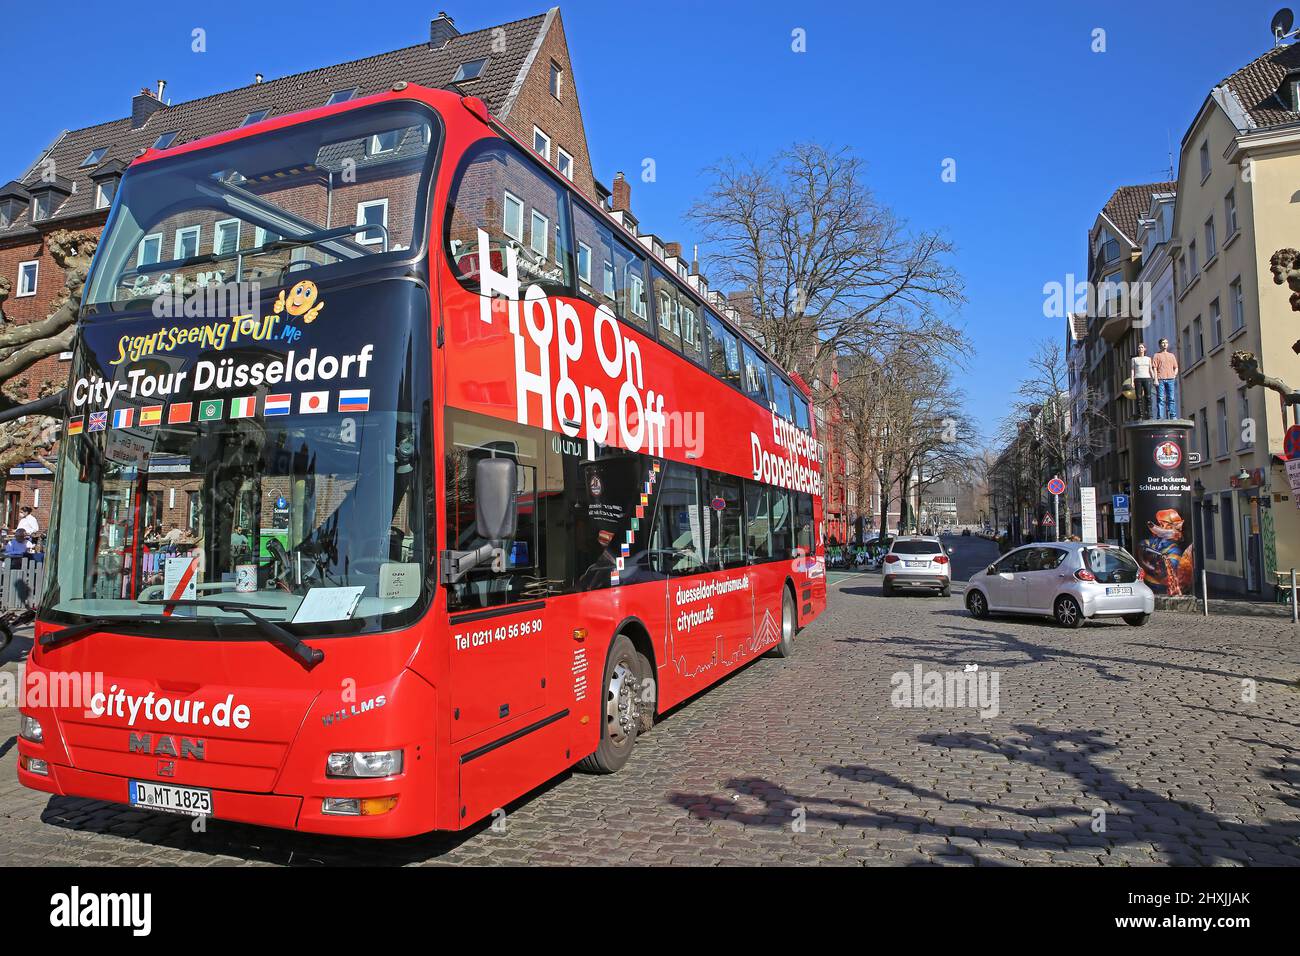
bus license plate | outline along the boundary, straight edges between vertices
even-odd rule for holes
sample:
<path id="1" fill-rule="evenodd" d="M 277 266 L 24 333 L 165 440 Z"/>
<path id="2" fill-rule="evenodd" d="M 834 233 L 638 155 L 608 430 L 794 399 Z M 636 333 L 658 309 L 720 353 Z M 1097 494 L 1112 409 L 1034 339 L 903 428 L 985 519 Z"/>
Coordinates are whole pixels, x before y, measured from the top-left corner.
<path id="1" fill-rule="evenodd" d="M 1131 587 L 1127 586 L 1120 586 L 1116 587 L 1106 587 L 1106 596 L 1125 595 L 1130 595 L 1133 593 Z"/>
<path id="2" fill-rule="evenodd" d="M 212 795 L 210 790 L 134 780 L 130 782 L 130 805 L 140 808 L 193 816 L 202 815 L 212 815 Z"/>

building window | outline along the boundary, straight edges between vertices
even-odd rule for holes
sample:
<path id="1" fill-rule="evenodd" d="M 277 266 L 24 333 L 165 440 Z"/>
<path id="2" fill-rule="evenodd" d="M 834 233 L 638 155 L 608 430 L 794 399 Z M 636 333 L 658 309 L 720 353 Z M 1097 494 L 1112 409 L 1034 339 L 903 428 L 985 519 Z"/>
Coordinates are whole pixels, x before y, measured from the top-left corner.
<path id="1" fill-rule="evenodd" d="M 186 259 L 198 255 L 201 236 L 201 226 L 195 226 L 178 229 L 175 234 L 173 259 L 177 260 Z"/>
<path id="2" fill-rule="evenodd" d="M 586 244 L 582 242 L 578 242 L 577 247 L 577 270 L 580 280 L 590 285 L 591 281 L 591 248 Z"/>
<path id="3" fill-rule="evenodd" d="M 378 155 L 395 151 L 400 143 L 401 137 L 405 131 L 400 129 L 374 134 L 370 137 L 368 144 L 368 154 L 373 155 Z"/>
<path id="4" fill-rule="evenodd" d="M 1217 248 L 1215 226 L 1212 214 L 1205 222 L 1204 226 L 1205 242 L 1205 253 L 1207 262 L 1214 258 Z"/>
<path id="5" fill-rule="evenodd" d="M 457 83 L 477 79 L 482 73 L 487 62 L 487 58 L 481 58 L 461 63 L 453 77 L 452 82 Z"/>
<path id="6" fill-rule="evenodd" d="M 542 259 L 547 259 L 549 248 L 549 219 L 539 211 L 533 210 L 531 215 L 530 248 Z"/>
<path id="7" fill-rule="evenodd" d="M 42 221 L 49 218 L 52 214 L 54 206 L 52 193 L 47 191 L 33 196 L 31 218 L 33 222 Z"/>
<path id="8" fill-rule="evenodd" d="M 36 294 L 39 271 L 39 259 L 19 263 L 18 272 L 18 286 L 16 294 L 17 297 L 31 296 Z"/>
<path id="9" fill-rule="evenodd" d="M 1190 276 L 1187 269 L 1186 253 L 1179 255 L 1177 274 L 1177 287 L 1180 292 L 1187 287 Z"/>
<path id="10" fill-rule="evenodd" d="M 1253 447 L 1253 440 L 1247 441 L 1247 435 L 1253 435 L 1253 428 L 1248 428 L 1248 423 L 1251 419 L 1249 393 L 1246 386 L 1240 386 L 1237 390 L 1240 426 L 1238 448 L 1243 449 Z"/>
<path id="11" fill-rule="evenodd" d="M 152 149 L 163 150 L 169 147 L 174 141 L 178 134 L 176 130 L 162 133 L 152 144 Z"/>
<path id="12" fill-rule="evenodd" d="M 118 180 L 115 176 L 110 178 L 101 180 L 96 183 L 96 193 L 95 208 L 98 209 L 108 208 L 111 204 L 115 195 Z"/>
<path id="13" fill-rule="evenodd" d="M 557 99 L 561 98 L 561 93 L 563 77 L 563 71 L 559 64 L 552 60 L 550 66 L 549 87 L 551 95 Z"/>
<path id="14" fill-rule="evenodd" d="M 557 167 L 560 173 L 572 182 L 573 179 L 573 157 L 563 149 L 557 147 Z"/>
<path id="15" fill-rule="evenodd" d="M 145 236 L 139 243 L 137 254 L 137 265 L 149 265 L 161 261 L 161 253 L 163 238 L 161 232 Z"/>
<path id="16" fill-rule="evenodd" d="M 356 95 L 357 91 L 355 87 L 347 90 L 340 90 L 332 92 L 327 99 L 325 105 L 329 106 L 349 101 Z"/>
<path id="17" fill-rule="evenodd" d="M 261 248 L 265 246 L 279 241 L 282 237 L 277 233 L 267 230 L 259 226 L 255 228 L 254 244 L 256 248 Z"/>
<path id="18" fill-rule="evenodd" d="M 1236 233 L 1238 228 L 1236 202 L 1235 201 L 1235 188 L 1229 190 L 1225 197 L 1224 203 L 1225 207 L 1225 225 L 1227 237 L 1230 237 Z"/>
<path id="19" fill-rule="evenodd" d="M 1230 301 L 1232 310 L 1233 326 L 1234 332 L 1243 328 L 1245 324 L 1243 291 L 1241 279 L 1238 275 L 1230 284 Z"/>
<path id="20" fill-rule="evenodd" d="M 551 158 L 551 142 L 550 137 L 537 127 L 534 127 L 534 148 L 536 152 L 549 162 Z"/>
<path id="21" fill-rule="evenodd" d="M 518 198 L 508 192 L 504 194 L 503 215 L 503 233 L 518 242 L 523 243 L 523 202 Z"/>
<path id="22" fill-rule="evenodd" d="M 1200 145 L 1199 154 L 1202 183 L 1210 175 L 1211 167 L 1210 156 L 1208 142 L 1204 142 Z"/>
<path id="23" fill-rule="evenodd" d="M 1219 299 L 1216 297 L 1211 303 L 1209 308 L 1211 337 L 1212 341 L 1212 349 L 1221 346 L 1223 342 L 1223 337 Z"/>
<path id="24" fill-rule="evenodd" d="M 1192 337 L 1193 361 L 1198 362 L 1204 358 L 1205 353 L 1203 339 L 1202 319 L 1199 315 L 1194 318 L 1192 325 Z"/>
<path id="25" fill-rule="evenodd" d="M 239 242 L 240 220 L 232 218 L 218 221 L 214 225 L 214 253 L 221 255 L 233 254 L 237 250 Z"/>
<path id="26" fill-rule="evenodd" d="M 253 111 L 247 114 L 239 126 L 243 127 L 259 122 L 264 119 L 269 115 L 269 109 L 260 109 L 262 110 Z"/>
<path id="27" fill-rule="evenodd" d="M 107 147 L 93 148 L 80 165 L 79 168 L 85 168 L 94 166 L 100 163 L 107 151 Z"/>
<path id="28" fill-rule="evenodd" d="M 1219 398 L 1216 402 L 1216 414 L 1218 433 L 1217 452 L 1218 456 L 1226 456 L 1229 450 L 1228 431 L 1228 422 L 1226 398 Z"/>
<path id="29" fill-rule="evenodd" d="M 388 211 L 388 199 L 384 198 L 377 200 L 362 202 L 357 204 L 355 224 L 359 226 L 363 225 L 384 227 L 383 229 L 373 228 L 357 234 L 356 241 L 366 245 L 377 245 L 385 243 Z"/>
<path id="30" fill-rule="evenodd" d="M 1209 456 L 1209 436 L 1208 413 L 1206 408 L 1202 407 L 1199 411 L 1197 418 L 1199 426 L 1200 434 L 1198 442 L 1203 460 L 1208 460 Z"/>
<path id="31" fill-rule="evenodd" d="M 1188 249 L 1188 255 L 1190 270 L 1189 276 L 1193 278 L 1199 274 L 1199 265 L 1197 256 L 1196 241 L 1192 240 L 1189 244 Z"/>

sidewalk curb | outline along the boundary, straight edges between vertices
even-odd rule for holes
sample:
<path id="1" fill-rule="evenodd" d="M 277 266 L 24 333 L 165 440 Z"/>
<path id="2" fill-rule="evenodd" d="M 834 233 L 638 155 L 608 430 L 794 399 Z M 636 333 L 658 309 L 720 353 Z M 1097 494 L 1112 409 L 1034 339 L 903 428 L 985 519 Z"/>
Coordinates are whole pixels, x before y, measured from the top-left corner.
<path id="1" fill-rule="evenodd" d="M 1288 620 L 1291 616 L 1291 610 L 1289 605 L 1217 599 L 1210 598 L 1209 603 L 1209 616 L 1225 614 L 1238 616 L 1282 618 Z M 1203 614 L 1202 599 L 1192 596 L 1177 596 L 1155 595 L 1155 609 L 1188 614 Z"/>

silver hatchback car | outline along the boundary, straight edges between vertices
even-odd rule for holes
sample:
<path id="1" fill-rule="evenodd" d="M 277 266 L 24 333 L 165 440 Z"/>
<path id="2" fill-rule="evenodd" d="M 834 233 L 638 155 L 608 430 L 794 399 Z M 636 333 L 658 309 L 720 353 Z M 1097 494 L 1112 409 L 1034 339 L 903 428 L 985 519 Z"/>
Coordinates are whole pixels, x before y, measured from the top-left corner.
<path id="1" fill-rule="evenodd" d="M 949 553 L 936 536 L 901 536 L 894 539 L 883 559 L 881 567 L 883 574 L 883 594 L 891 597 L 898 589 L 913 588 L 933 590 L 946 597 L 950 594 L 951 574 L 951 562 Z"/>
<path id="2" fill-rule="evenodd" d="M 1131 626 L 1145 625 L 1154 609 L 1154 594 L 1144 582 L 1144 573 L 1134 558 L 1121 548 L 1109 545 L 1062 542 L 1025 545 L 1009 552 L 985 570 L 972 575 L 966 589 L 966 607 L 973 617 L 984 618 L 991 612 L 1051 616 L 1063 627 L 1078 628 L 1089 618 L 1120 617 Z"/>

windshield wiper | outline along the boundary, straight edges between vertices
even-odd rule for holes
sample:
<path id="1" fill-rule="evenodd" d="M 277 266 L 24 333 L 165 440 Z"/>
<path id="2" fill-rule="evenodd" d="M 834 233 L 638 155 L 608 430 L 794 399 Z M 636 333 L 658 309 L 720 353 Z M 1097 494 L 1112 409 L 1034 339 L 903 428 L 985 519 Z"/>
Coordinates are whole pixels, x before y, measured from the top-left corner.
<path id="1" fill-rule="evenodd" d="M 242 614 L 270 639 L 286 648 L 309 669 L 324 661 L 324 652 L 306 644 L 296 636 L 279 625 L 252 612 L 256 610 L 283 610 L 283 608 L 273 605 L 248 604 L 210 599 L 159 599 L 139 602 L 148 605 L 175 607 L 206 607 Z"/>
<path id="2" fill-rule="evenodd" d="M 107 617 L 69 626 L 56 631 L 48 632 L 39 638 L 38 643 L 45 648 L 50 648 L 85 635 L 98 632 L 114 632 L 123 628 L 131 628 L 139 624 L 158 623 L 168 620 L 162 616 L 152 617 L 131 616 L 133 617 Z"/>

